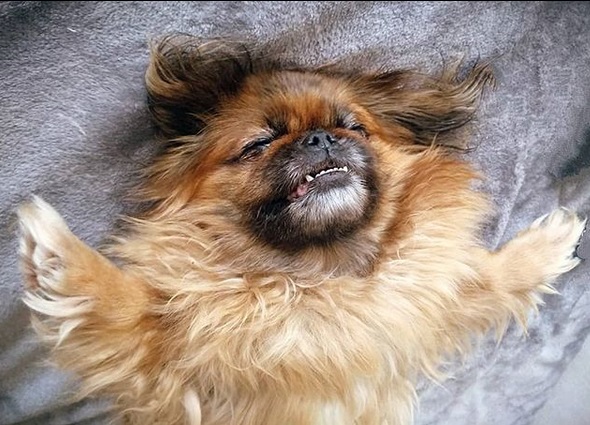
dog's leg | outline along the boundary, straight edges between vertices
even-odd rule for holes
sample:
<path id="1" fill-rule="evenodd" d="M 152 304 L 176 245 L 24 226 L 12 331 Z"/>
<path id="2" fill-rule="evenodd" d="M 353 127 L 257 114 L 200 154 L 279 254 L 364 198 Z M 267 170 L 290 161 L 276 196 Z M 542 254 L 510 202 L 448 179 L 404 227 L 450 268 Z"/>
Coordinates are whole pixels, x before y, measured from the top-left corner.
<path id="1" fill-rule="evenodd" d="M 185 423 L 181 418 L 189 410 L 193 413 L 189 422 L 194 425 L 200 423 L 199 410 L 193 406 L 173 406 L 176 401 L 166 404 L 162 400 L 174 398 L 180 404 L 189 394 L 163 370 L 153 373 L 160 365 L 153 360 L 161 358 L 158 352 L 162 343 L 158 329 L 160 324 L 150 310 L 157 296 L 151 288 L 140 279 L 117 267 L 113 263 L 78 239 L 68 228 L 65 222 L 53 208 L 38 197 L 18 210 L 21 230 L 20 248 L 21 262 L 26 284 L 24 301 L 35 313 L 33 323 L 37 331 L 53 350 L 53 358 L 59 366 L 74 372 L 81 378 L 81 397 L 93 393 L 116 395 L 120 407 L 133 409 L 131 423 L 154 423 L 160 420 L 170 424 Z"/>
<path id="2" fill-rule="evenodd" d="M 541 297 L 542 293 L 556 293 L 552 285 L 559 276 L 573 269 L 581 260 L 575 256 L 575 251 L 585 227 L 585 220 L 580 219 L 576 214 L 568 210 L 561 208 L 546 216 L 539 218 L 527 229 L 520 233 L 495 253 L 482 250 L 477 253 L 477 270 L 482 280 L 475 285 L 465 287 L 461 301 L 466 308 L 464 312 L 466 319 L 475 319 L 468 322 L 483 331 L 490 325 L 496 325 L 502 331 L 510 317 L 515 316 L 524 326 L 531 308 L 542 302 Z"/>
<path id="3" fill-rule="evenodd" d="M 103 256 L 83 243 L 71 232 L 62 218 L 51 206 L 39 198 L 35 197 L 33 201 L 21 207 L 18 212 L 21 231 L 20 248 L 21 266 L 26 285 L 24 301 L 30 308 L 46 318 L 45 323 L 52 328 L 45 329 L 42 333 L 58 346 L 80 327 L 92 327 L 99 339 L 102 333 L 110 333 L 109 339 L 115 340 L 118 332 L 128 332 L 135 327 L 140 320 L 144 319 L 145 307 L 149 301 L 148 288 L 142 281 L 124 272 Z M 53 321 L 57 322 L 58 327 L 51 327 Z"/>

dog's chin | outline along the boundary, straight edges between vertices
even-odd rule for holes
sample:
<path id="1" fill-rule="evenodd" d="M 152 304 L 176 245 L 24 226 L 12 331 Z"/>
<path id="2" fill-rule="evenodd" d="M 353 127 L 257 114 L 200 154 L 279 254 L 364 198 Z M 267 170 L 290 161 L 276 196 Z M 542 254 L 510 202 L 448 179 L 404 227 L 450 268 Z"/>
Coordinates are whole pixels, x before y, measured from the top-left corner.
<path id="1" fill-rule="evenodd" d="M 312 181 L 306 181 L 295 188 L 286 201 L 279 206 L 273 205 L 274 212 L 265 215 L 264 224 L 257 227 L 259 235 L 270 244 L 286 250 L 299 250 L 314 246 L 326 246 L 350 236 L 366 223 L 370 218 L 373 207 L 372 190 L 363 178 L 357 174 L 350 172 L 334 172 L 317 177 Z"/>
<path id="2" fill-rule="evenodd" d="M 330 236 L 340 234 L 347 229 L 352 230 L 358 222 L 362 221 L 368 202 L 369 194 L 367 189 L 358 175 L 338 172 L 319 177 L 308 183 L 309 187 L 302 196 L 292 199 L 287 209 L 287 213 L 292 223 L 304 233 L 313 238 L 320 240 L 330 240 Z"/>

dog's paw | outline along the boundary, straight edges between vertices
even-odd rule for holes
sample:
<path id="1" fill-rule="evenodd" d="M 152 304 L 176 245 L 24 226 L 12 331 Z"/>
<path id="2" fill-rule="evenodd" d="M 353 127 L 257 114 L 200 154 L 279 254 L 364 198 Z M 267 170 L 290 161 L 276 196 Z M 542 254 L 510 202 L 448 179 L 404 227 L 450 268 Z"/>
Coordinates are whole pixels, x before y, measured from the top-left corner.
<path id="1" fill-rule="evenodd" d="M 44 340 L 54 346 L 60 345 L 74 329 L 80 326 L 85 321 L 84 314 L 91 310 L 92 306 L 90 297 L 72 293 L 74 286 L 68 280 L 67 273 L 72 261 L 80 250 L 80 243 L 70 230 L 60 215 L 48 204 L 38 197 L 34 197 L 31 201 L 19 208 L 18 213 L 20 228 L 20 263 L 26 286 L 23 301 L 31 310 L 44 316 L 46 320 L 42 321 L 35 317 L 32 318 L 33 327 Z"/>
<path id="2" fill-rule="evenodd" d="M 31 201 L 20 207 L 18 213 L 20 228 L 20 261 L 22 271 L 28 291 L 39 289 L 60 292 L 60 285 L 63 279 L 67 252 L 71 244 L 70 241 L 73 236 L 61 216 L 47 203 L 38 197 L 34 197 Z"/>
<path id="3" fill-rule="evenodd" d="M 541 217 L 534 221 L 530 228 L 521 234 L 519 239 L 531 249 L 531 255 L 535 255 L 538 259 L 542 273 L 546 281 L 550 281 L 562 274 L 571 270 L 579 264 L 581 260 L 575 254 L 587 221 L 582 219 L 574 212 L 563 207 L 547 215 Z"/>

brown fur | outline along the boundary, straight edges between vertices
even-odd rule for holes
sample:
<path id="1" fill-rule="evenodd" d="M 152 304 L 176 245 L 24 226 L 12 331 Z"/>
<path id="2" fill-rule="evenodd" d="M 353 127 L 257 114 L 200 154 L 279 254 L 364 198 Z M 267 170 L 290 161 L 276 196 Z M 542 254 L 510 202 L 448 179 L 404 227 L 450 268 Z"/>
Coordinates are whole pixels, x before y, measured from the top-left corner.
<path id="1" fill-rule="evenodd" d="M 82 394 L 113 395 L 116 408 L 130 424 L 280 425 L 359 424 L 410 424 L 416 375 L 438 376 L 437 365 L 444 356 L 468 350 L 471 336 L 496 328 L 500 333 L 514 315 L 522 321 L 557 276 L 578 264 L 571 254 L 585 223 L 563 209 L 537 222 L 497 252 L 489 252 L 480 245 L 477 232 L 491 210 L 484 196 L 471 187 L 478 173 L 437 145 L 466 146 L 444 133 L 464 125 L 473 116 L 482 89 L 492 79 L 489 66 L 477 65 L 460 81 L 455 70 L 434 78 L 407 71 L 360 75 L 327 68 L 316 70 L 278 69 L 236 45 L 216 42 L 198 46 L 191 38 L 173 38 L 156 45 L 146 77 L 154 119 L 164 134 L 172 138 L 149 171 L 140 198 L 154 203 L 144 216 L 128 219 L 128 230 L 99 254 L 74 236 L 56 212 L 39 198 L 21 208 L 23 270 L 28 284 L 25 302 L 43 318 L 33 320 L 39 333 L 53 346 L 56 362 L 82 377 Z M 363 214 L 332 240 L 289 248 L 263 239 L 250 224 L 249 210 L 273 196 L 270 165 L 307 133 L 320 127 L 339 140 L 347 140 L 374 159 L 375 174 L 366 174 L 374 186 Z M 270 121 L 275 140 L 255 157 L 243 156 L 244 145 L 266 131 Z M 106 256 L 117 258 L 123 266 L 117 268 Z M 349 115 L 354 115 L 355 124 L 342 123 Z"/>

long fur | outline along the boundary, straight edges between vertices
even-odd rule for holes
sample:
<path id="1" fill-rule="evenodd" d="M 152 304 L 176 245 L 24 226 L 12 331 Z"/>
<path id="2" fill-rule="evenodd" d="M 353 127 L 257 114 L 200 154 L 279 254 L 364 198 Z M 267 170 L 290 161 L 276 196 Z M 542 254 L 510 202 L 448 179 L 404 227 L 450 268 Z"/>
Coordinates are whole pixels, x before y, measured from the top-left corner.
<path id="1" fill-rule="evenodd" d="M 232 45 L 208 44 L 204 47 L 187 38 L 165 40 L 155 48 L 146 79 L 155 120 L 165 134 L 173 137 L 148 172 L 141 198 L 154 204 L 143 216 L 129 218 L 127 230 L 99 253 L 78 240 L 51 207 L 38 198 L 21 208 L 21 256 L 27 284 L 26 304 L 39 315 L 35 328 L 52 345 L 55 362 L 81 376 L 81 395 L 111 395 L 116 409 L 129 424 L 252 425 L 268 424 L 303 425 L 410 425 L 418 374 L 439 378 L 438 364 L 447 356 L 468 351 L 472 337 L 495 328 L 500 334 L 514 316 L 522 322 L 554 280 L 579 262 L 572 254 L 585 223 L 572 212 L 560 210 L 540 219 L 497 252 L 488 252 L 479 241 L 479 228 L 491 212 L 485 195 L 472 189 L 478 173 L 436 144 L 437 135 L 461 126 L 471 119 L 484 86 L 492 79 L 489 66 L 476 66 L 462 80 L 454 73 L 435 78 L 404 71 L 358 75 L 330 69 L 315 70 L 256 68 L 256 56 Z M 281 98 L 304 123 L 324 122 L 317 98 L 337 93 L 361 116 L 367 135 L 334 129 L 334 134 L 367 142 L 377 161 L 379 195 L 375 211 L 352 236 L 290 252 L 263 242 L 247 228 L 239 209 L 260 196 L 266 184 L 256 163 L 233 169 L 226 161 L 233 156 L 232 126 L 244 123 L 265 105 L 279 97 L 280 81 L 292 90 L 307 84 L 317 87 L 314 96 Z M 295 141 L 288 133 L 268 148 L 269 156 Z M 117 267 L 108 258 L 116 258 L 123 266 Z"/>

